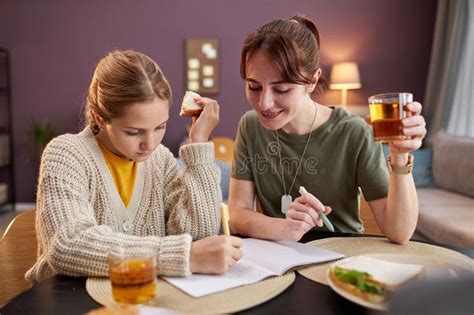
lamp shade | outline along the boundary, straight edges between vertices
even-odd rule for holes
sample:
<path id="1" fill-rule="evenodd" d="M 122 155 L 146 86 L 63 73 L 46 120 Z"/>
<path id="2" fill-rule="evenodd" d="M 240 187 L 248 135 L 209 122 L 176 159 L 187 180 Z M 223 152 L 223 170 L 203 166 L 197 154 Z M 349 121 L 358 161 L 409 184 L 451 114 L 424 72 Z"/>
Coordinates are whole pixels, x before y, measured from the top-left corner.
<path id="1" fill-rule="evenodd" d="M 357 63 L 353 62 L 340 62 L 342 63 L 337 63 L 332 66 L 330 77 L 330 86 L 329 84 L 330 89 L 356 89 L 361 88 L 360 76 Z"/>

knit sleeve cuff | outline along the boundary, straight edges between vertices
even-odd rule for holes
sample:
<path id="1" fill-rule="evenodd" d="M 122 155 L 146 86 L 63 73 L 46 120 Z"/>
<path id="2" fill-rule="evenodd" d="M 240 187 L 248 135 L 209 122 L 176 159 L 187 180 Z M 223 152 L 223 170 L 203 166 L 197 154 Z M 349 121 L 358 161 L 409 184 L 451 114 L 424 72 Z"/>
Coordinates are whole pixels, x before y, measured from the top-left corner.
<path id="1" fill-rule="evenodd" d="M 183 234 L 181 235 L 177 235 L 164 237 L 162 240 L 158 255 L 157 264 L 158 274 L 166 276 L 186 276 L 190 274 L 190 254 L 192 239 L 189 234 Z"/>
<path id="2" fill-rule="evenodd" d="M 196 143 L 184 145 L 180 148 L 179 154 L 181 158 L 185 163 L 187 165 L 193 165 L 210 163 L 214 162 L 214 142 L 206 142 L 204 143 Z"/>

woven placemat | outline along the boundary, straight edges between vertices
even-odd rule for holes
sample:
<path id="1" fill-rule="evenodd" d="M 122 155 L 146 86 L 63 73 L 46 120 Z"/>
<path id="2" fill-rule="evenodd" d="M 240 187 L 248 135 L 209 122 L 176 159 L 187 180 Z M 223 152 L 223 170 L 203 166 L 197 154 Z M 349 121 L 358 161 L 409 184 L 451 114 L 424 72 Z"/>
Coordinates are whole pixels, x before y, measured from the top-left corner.
<path id="1" fill-rule="evenodd" d="M 455 251 L 437 246 L 411 241 L 405 245 L 398 245 L 385 238 L 361 237 L 335 237 L 307 242 L 308 245 L 341 253 L 348 257 L 371 254 L 391 254 L 420 256 L 424 257 L 431 258 L 442 263 L 453 265 L 467 272 L 474 273 L 474 261 L 470 258 L 462 254 Z M 334 261 L 330 261 L 325 263 L 310 266 L 296 271 L 303 276 L 319 283 L 327 285 L 325 278 L 328 267 Z"/>
<path id="2" fill-rule="evenodd" d="M 295 272 L 289 272 L 281 276 L 268 278 L 262 281 L 198 298 L 191 297 L 162 279 L 158 279 L 155 298 L 145 304 L 148 306 L 155 306 L 174 310 L 178 312 L 187 313 L 207 314 L 224 313 L 232 313 L 253 307 L 271 299 L 281 293 L 295 281 Z M 112 306 L 116 303 L 112 295 L 110 282 L 108 278 L 88 278 L 86 282 L 86 289 L 89 295 L 98 303 L 107 306 Z"/>

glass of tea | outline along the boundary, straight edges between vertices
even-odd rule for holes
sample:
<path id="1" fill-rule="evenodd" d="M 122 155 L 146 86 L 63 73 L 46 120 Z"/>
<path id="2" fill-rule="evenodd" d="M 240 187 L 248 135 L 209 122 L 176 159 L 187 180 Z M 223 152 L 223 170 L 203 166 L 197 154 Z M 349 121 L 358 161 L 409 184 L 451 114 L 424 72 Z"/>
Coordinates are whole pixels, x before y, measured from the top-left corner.
<path id="1" fill-rule="evenodd" d="M 109 274 L 111 282 L 113 298 L 120 303 L 140 304 L 148 301 L 155 296 L 156 281 L 156 248 L 149 246 L 145 246 L 135 247 L 123 245 L 119 245 L 111 249 L 108 254 Z"/>
<path id="2" fill-rule="evenodd" d="M 373 126 L 374 139 L 378 142 L 386 142 L 394 140 L 405 140 L 410 137 L 403 134 L 403 126 L 401 122 L 402 119 L 411 115 L 409 111 L 406 110 L 406 105 L 413 101 L 413 95 L 410 93 L 385 93 L 372 96 L 369 97 L 369 108 L 372 126 Z"/>

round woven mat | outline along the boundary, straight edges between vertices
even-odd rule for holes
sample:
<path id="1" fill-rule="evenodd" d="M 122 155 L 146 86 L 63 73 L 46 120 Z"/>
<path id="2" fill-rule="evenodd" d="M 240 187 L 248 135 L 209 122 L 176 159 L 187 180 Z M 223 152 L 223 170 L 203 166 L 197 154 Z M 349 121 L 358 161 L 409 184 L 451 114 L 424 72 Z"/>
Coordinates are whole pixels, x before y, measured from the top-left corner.
<path id="1" fill-rule="evenodd" d="M 330 238 L 312 241 L 307 243 L 309 245 L 341 253 L 348 257 L 371 254 L 389 254 L 414 255 L 432 258 L 440 262 L 456 266 L 464 271 L 474 273 L 474 261 L 470 258 L 462 254 L 455 251 L 437 246 L 416 242 L 410 242 L 405 245 L 398 245 L 385 238 L 361 237 L 338 237 L 336 238 Z M 333 260 L 325 263 L 314 265 L 296 271 L 305 277 L 322 284 L 328 285 L 325 278 L 327 269 Z"/>
<path id="2" fill-rule="evenodd" d="M 281 276 L 268 278 L 262 281 L 198 298 L 191 297 L 162 279 L 158 279 L 155 298 L 145 304 L 148 306 L 153 306 L 170 309 L 184 313 L 199 313 L 203 314 L 224 313 L 232 313 L 253 307 L 273 298 L 282 292 L 294 282 L 295 278 L 295 272 L 289 272 Z M 106 306 L 112 306 L 116 303 L 112 295 L 110 282 L 108 278 L 88 278 L 86 282 L 86 289 L 89 295 L 97 302 Z"/>

